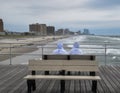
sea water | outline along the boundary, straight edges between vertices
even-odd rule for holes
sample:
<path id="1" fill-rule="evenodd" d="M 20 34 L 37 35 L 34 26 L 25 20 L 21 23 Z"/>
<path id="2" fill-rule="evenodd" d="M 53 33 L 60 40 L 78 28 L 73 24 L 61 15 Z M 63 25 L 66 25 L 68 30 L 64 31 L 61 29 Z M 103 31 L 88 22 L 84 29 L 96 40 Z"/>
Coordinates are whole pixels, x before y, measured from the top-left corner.
<path id="1" fill-rule="evenodd" d="M 56 46 L 58 42 L 62 42 L 64 46 L 64 49 L 68 51 L 68 53 L 73 46 L 74 41 L 75 42 L 79 42 L 80 48 L 81 49 L 83 53 L 81 54 L 88 55 L 95 55 L 96 57 L 96 59 L 99 63 L 99 65 L 119 65 L 120 63 L 120 38 L 112 37 L 101 36 L 89 35 L 80 35 L 78 36 L 73 36 L 66 38 L 61 39 L 54 42 L 50 42 L 43 46 L 39 45 L 38 45 L 34 47 L 38 47 L 38 50 L 30 53 L 26 53 L 23 55 L 19 56 L 6 60 L 2 62 L 0 62 L 0 64 L 9 64 L 11 60 L 12 65 L 13 64 L 24 64 L 28 63 L 29 59 L 33 59 L 33 58 L 37 59 L 41 59 L 41 56 L 44 54 L 52 54 L 53 50 L 56 49 Z"/>
<path id="2" fill-rule="evenodd" d="M 72 47 L 74 42 L 79 42 L 80 48 L 81 49 L 83 53 L 81 54 L 90 55 L 96 55 L 96 60 L 98 60 L 99 64 L 102 65 L 118 65 L 120 62 L 120 38 L 116 37 L 99 36 L 92 35 L 82 35 L 78 36 L 70 37 L 66 39 L 62 39 L 52 43 L 53 44 L 55 44 L 53 45 L 46 45 L 46 49 L 45 50 L 47 51 L 44 51 L 45 54 L 49 52 L 51 53 L 53 51 L 49 51 L 47 48 L 50 46 L 54 47 L 55 49 L 55 47 L 53 46 L 59 42 L 62 42 L 64 45 L 64 49 L 65 49 L 69 52 Z"/>

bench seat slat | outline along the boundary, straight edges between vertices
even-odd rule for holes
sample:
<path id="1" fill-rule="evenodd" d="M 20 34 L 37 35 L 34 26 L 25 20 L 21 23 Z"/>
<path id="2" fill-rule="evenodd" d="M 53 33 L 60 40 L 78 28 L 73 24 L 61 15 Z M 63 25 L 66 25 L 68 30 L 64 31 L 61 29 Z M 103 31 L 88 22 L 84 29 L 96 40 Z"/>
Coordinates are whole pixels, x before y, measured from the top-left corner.
<path id="1" fill-rule="evenodd" d="M 58 76 L 54 75 L 27 75 L 27 76 L 23 78 L 28 79 L 51 79 L 64 80 L 99 80 L 102 79 L 98 76 L 66 76 L 56 75 Z"/>
<path id="2" fill-rule="evenodd" d="M 60 71 L 62 68 L 62 66 L 29 66 L 29 70 L 42 71 L 48 71 L 46 70 L 51 71 Z"/>
<path id="3" fill-rule="evenodd" d="M 46 71 L 44 70 L 53 71 L 65 70 L 68 71 L 98 71 L 98 62 L 97 61 L 83 60 L 85 61 L 81 60 L 83 61 L 77 60 L 30 60 L 29 63 L 29 70 L 37 70 Z"/>
<path id="4" fill-rule="evenodd" d="M 96 66 L 64 66 L 64 69 L 67 71 L 82 71 L 80 72 L 85 71 L 93 71 L 98 72 L 98 67 Z"/>
<path id="5" fill-rule="evenodd" d="M 98 62 L 97 61 L 85 60 L 29 60 L 29 65 L 55 65 L 53 66 L 60 65 L 98 65 Z"/>
<path id="6" fill-rule="evenodd" d="M 98 71 L 98 67 L 96 66 L 29 66 L 29 70 L 35 70 L 46 71 L 44 70 L 53 71 L 57 71 L 61 70 L 72 71 L 96 71 L 97 72 Z"/>

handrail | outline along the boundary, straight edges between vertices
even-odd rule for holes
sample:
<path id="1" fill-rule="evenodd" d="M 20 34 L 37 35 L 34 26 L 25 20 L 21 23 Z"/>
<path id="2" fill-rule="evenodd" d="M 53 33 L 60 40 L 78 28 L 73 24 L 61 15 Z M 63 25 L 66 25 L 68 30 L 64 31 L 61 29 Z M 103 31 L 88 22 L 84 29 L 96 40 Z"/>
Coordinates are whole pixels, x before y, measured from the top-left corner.
<path id="1" fill-rule="evenodd" d="M 0 55 L 9 55 L 10 63 L 9 63 L 11 66 L 12 62 L 12 55 L 22 55 L 23 53 L 16 52 L 18 53 L 16 53 L 12 52 L 13 48 L 37 48 L 41 50 L 41 53 L 31 53 L 33 54 L 29 53 L 24 53 L 25 56 L 26 55 L 34 55 L 38 56 L 36 55 L 42 56 L 44 53 L 46 48 L 47 49 L 51 49 L 49 48 L 53 49 L 57 47 L 54 47 L 57 45 L 55 44 L 48 44 L 51 46 L 43 46 L 46 44 L 42 43 L 43 44 L 36 43 L 32 44 L 34 43 L 0 43 L 0 50 L 1 48 L 0 53 Z M 115 45 L 115 43 L 91 43 L 93 44 L 89 43 L 81 43 L 80 46 L 81 49 L 84 50 L 90 49 L 94 51 L 96 49 L 97 51 L 101 51 L 102 49 L 102 53 L 94 53 L 92 52 L 88 54 L 93 54 L 97 56 L 104 56 L 104 62 L 106 66 L 107 64 L 107 59 L 108 61 L 107 57 L 110 56 L 120 56 L 119 54 L 108 54 L 107 51 L 109 49 L 120 49 L 120 48 L 115 46 L 111 47 L 111 45 Z M 66 45 L 74 45 L 71 43 L 67 43 L 64 48 L 67 49 L 71 49 L 71 47 L 67 46 Z M 2 50 L 3 49 L 7 49 L 10 51 L 5 52 L 1 52 Z M 95 46 L 92 45 L 100 45 L 99 47 Z M 120 44 L 116 43 L 116 45 L 120 45 Z M 4 46 L 2 45 L 5 44 Z M 24 45 L 19 45 L 22 44 Z M 85 46 L 86 45 L 88 46 Z M 38 46 L 40 47 L 37 47 Z M 102 54 L 103 53 L 105 54 Z"/>

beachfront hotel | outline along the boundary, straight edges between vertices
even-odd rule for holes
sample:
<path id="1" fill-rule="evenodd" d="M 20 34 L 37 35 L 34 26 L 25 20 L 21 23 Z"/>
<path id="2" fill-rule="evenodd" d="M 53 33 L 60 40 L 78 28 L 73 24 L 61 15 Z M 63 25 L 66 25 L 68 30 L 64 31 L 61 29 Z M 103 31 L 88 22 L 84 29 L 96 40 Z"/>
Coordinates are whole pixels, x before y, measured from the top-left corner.
<path id="1" fill-rule="evenodd" d="M 55 35 L 55 27 L 53 26 L 47 26 L 47 35 Z"/>
<path id="2" fill-rule="evenodd" d="M 0 32 L 3 32 L 4 30 L 3 22 L 1 18 L 0 20 Z"/>
<path id="3" fill-rule="evenodd" d="M 30 32 L 34 32 L 40 35 L 47 35 L 47 28 L 46 24 L 41 24 L 37 23 L 35 24 L 30 24 L 29 26 L 29 30 Z"/>

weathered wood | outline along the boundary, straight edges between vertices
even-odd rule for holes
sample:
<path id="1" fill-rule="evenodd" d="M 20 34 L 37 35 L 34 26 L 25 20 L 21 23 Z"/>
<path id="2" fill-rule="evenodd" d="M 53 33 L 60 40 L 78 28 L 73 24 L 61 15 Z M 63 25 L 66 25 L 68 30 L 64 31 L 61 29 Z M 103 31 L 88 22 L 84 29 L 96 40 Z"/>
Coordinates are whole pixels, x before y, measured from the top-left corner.
<path id="1" fill-rule="evenodd" d="M 55 65 L 53 66 L 60 65 L 76 65 L 74 66 L 79 65 L 90 65 L 88 66 L 93 65 L 91 66 L 96 65 L 98 65 L 98 62 L 97 61 L 85 60 L 39 60 L 31 59 L 33 60 L 29 60 L 29 65 L 34 65 L 32 66 L 37 65 L 42 65 L 40 66 L 45 65 L 50 65 L 48 66 Z"/>
<path id="2" fill-rule="evenodd" d="M 23 78 L 28 79 L 51 79 L 64 80 L 98 80 L 102 79 L 98 76 L 68 76 L 54 75 L 27 75 L 27 76 Z"/>
<path id="3" fill-rule="evenodd" d="M 35 78 L 36 79 L 55 79 L 60 80 L 61 93 L 64 93 L 65 89 L 65 80 L 92 80 L 92 84 L 91 89 L 94 93 L 96 93 L 97 87 L 97 80 L 100 80 L 100 77 L 98 76 L 96 76 L 95 72 L 98 71 L 98 65 L 96 61 L 86 60 L 82 61 L 84 60 L 30 60 L 28 66 L 29 66 L 29 70 L 33 71 L 31 72 L 40 71 L 38 70 L 42 71 L 46 71 L 48 72 L 45 72 L 45 75 L 35 75 L 37 74 L 32 75 L 28 75 L 24 78 L 28 80 L 27 81 L 28 93 L 30 93 L 33 91 L 31 90 L 36 90 Z M 90 76 L 65 76 L 65 71 L 86 71 L 90 72 Z M 60 71 L 60 74 L 62 75 L 46 75 L 49 74 L 48 71 L 56 71 Z M 45 59 L 47 59 L 47 56 L 45 56 Z M 92 57 L 91 59 L 93 59 Z"/>
<path id="4" fill-rule="evenodd" d="M 0 65 L 0 70 L 5 71 L 3 72 L 0 71 L 0 93 L 27 93 L 26 80 L 25 80 L 22 78 L 28 74 L 28 67 L 24 65 Z M 100 93 L 119 93 L 120 89 L 120 67 L 119 65 L 117 66 L 100 66 L 99 69 L 99 74 L 102 80 L 98 81 L 98 87 L 97 92 Z M 91 93 L 91 89 L 90 91 L 91 85 L 91 81 L 83 80 L 67 80 L 66 83 L 66 89 L 65 93 Z M 39 79 L 41 80 L 35 80 L 37 81 L 36 84 L 37 88 L 35 92 L 32 93 L 60 93 L 60 89 L 59 80 L 43 80 Z M 56 74 L 59 72 L 54 72 L 51 74 Z M 76 74 L 78 73 L 72 72 L 72 74 Z M 86 75 L 90 73 L 85 73 Z M 39 73 L 43 73 L 41 72 L 36 72 Z M 83 72 L 80 74 L 84 74 Z"/>
<path id="5" fill-rule="evenodd" d="M 96 55 L 61 55 L 57 54 L 59 55 L 53 54 L 48 54 L 46 55 L 42 55 L 42 59 L 45 60 L 92 60 L 92 61 L 96 59 L 95 56 Z M 49 71 L 45 71 L 45 75 L 48 75 L 49 73 Z M 70 75 L 70 71 L 66 72 L 69 74 L 67 75 Z"/>
<path id="6" fill-rule="evenodd" d="M 29 70 L 37 70 L 46 71 L 44 70 L 55 71 L 63 70 L 70 71 L 98 71 L 98 63 L 96 61 L 86 60 L 83 61 L 79 60 L 30 60 L 29 63 Z"/>

